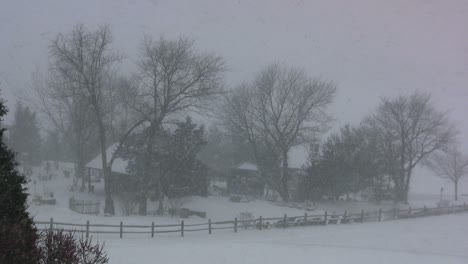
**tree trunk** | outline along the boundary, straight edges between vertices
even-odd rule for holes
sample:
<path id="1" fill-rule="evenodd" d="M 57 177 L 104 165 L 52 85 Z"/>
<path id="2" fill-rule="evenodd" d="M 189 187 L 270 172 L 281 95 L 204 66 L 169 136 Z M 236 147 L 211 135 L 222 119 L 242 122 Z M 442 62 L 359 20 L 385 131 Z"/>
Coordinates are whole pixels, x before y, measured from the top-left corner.
<path id="1" fill-rule="evenodd" d="M 458 180 L 456 180 L 455 182 L 454 180 L 455 194 L 455 201 L 458 201 Z"/>
<path id="2" fill-rule="evenodd" d="M 77 156 L 77 174 L 78 178 L 81 178 L 81 187 L 80 191 L 83 192 L 86 188 L 86 181 L 85 168 L 83 150 L 81 143 L 78 147 Z"/>
<path id="3" fill-rule="evenodd" d="M 406 186 L 403 190 L 402 194 L 402 198 L 401 200 L 404 204 L 408 204 L 408 191 L 406 190 Z"/>
<path id="4" fill-rule="evenodd" d="M 147 198 L 146 191 L 142 191 L 140 195 L 139 204 L 139 215 L 144 216 L 148 215 L 147 214 Z"/>
<path id="5" fill-rule="evenodd" d="M 392 178 L 395 185 L 393 191 L 394 196 L 393 199 L 394 203 L 398 203 L 400 199 L 400 194 L 401 190 L 399 182 L 399 178 L 398 180 L 397 176 L 396 176 L 392 177 Z"/>
<path id="6" fill-rule="evenodd" d="M 146 156 L 144 159 L 144 168 L 142 177 L 144 177 L 140 183 L 140 192 L 139 211 L 139 215 L 146 216 L 147 214 L 147 187 L 150 180 L 151 169 L 151 165 L 154 160 L 154 153 L 153 149 L 156 145 L 156 136 L 157 128 L 154 119 L 149 128 L 150 132 L 146 148 Z"/>
<path id="7" fill-rule="evenodd" d="M 149 140 L 148 146 L 147 144 L 146 154 L 144 158 L 144 166 L 142 175 L 140 175 L 141 178 L 139 182 L 139 187 L 140 191 L 139 198 L 139 215 L 143 216 L 147 215 L 147 197 L 146 192 L 148 183 L 149 183 L 150 164 L 151 163 L 153 158 L 151 144 L 152 140 Z"/>
<path id="8" fill-rule="evenodd" d="M 162 189 L 163 189 L 161 185 L 162 185 L 161 180 L 161 174 L 160 176 L 159 174 L 158 179 L 159 177 L 158 182 L 159 195 L 158 202 L 158 215 L 163 215 L 164 211 L 164 194 Z"/>
<path id="9" fill-rule="evenodd" d="M 404 184 L 403 202 L 406 204 L 408 204 L 408 199 L 410 187 L 410 182 L 412 173 L 412 169 L 410 167 L 407 172 Z"/>
<path id="10" fill-rule="evenodd" d="M 406 202 L 405 195 L 405 149 L 406 151 L 405 135 L 403 131 L 401 131 L 401 140 L 400 153 L 400 166 L 398 176 L 399 188 L 398 193 L 397 202 Z"/>
<path id="11" fill-rule="evenodd" d="M 408 197 L 407 193 L 409 190 L 409 185 L 408 187 L 409 182 L 404 171 L 405 170 L 400 170 L 400 172 L 394 181 L 395 183 L 395 202 L 400 202 L 407 203 L 407 197 Z"/>
<path id="12" fill-rule="evenodd" d="M 100 144 L 102 159 L 102 163 L 104 178 L 104 183 L 106 199 L 105 200 L 104 213 L 107 214 L 114 215 L 115 213 L 114 203 L 112 197 L 112 182 L 111 167 L 108 166 L 107 161 L 107 150 L 105 130 L 99 110 L 96 110 L 96 116 L 98 125 Z"/>
<path id="13" fill-rule="evenodd" d="M 281 195 L 284 201 L 287 202 L 289 201 L 288 179 L 288 152 L 284 150 L 282 153 L 282 157 L 283 161 L 281 183 L 282 194 Z"/>
<path id="14" fill-rule="evenodd" d="M 163 215 L 164 211 L 164 194 L 162 184 L 162 171 L 161 164 L 159 164 L 159 168 L 158 181 L 158 192 L 159 196 L 158 201 L 158 215 Z"/>
<path id="15" fill-rule="evenodd" d="M 86 179 L 87 177 L 88 188 L 88 192 L 93 192 L 94 194 L 94 190 L 95 189 L 91 190 L 91 177 L 90 173 L 85 174 L 87 175 Z"/>

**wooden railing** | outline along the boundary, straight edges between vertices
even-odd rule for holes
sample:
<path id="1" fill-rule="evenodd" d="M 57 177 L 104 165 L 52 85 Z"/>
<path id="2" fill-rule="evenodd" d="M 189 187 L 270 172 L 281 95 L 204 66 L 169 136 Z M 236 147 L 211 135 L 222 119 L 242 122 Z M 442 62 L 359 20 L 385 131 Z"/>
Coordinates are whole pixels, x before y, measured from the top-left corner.
<path id="1" fill-rule="evenodd" d="M 210 219 L 205 223 L 187 224 L 182 220 L 180 224 L 173 224 L 159 225 L 152 221 L 151 225 L 124 225 L 123 222 L 114 225 L 104 224 L 92 224 L 88 221 L 84 224 L 58 222 L 54 222 L 53 217 L 48 221 L 35 221 L 36 225 L 39 230 L 61 229 L 77 233 L 81 233 L 88 237 L 92 234 L 118 234 L 122 239 L 124 234 L 147 234 L 154 238 L 156 234 L 173 233 L 179 233 L 183 238 L 186 232 L 206 232 L 211 235 L 214 230 L 223 230 L 227 229 L 236 232 L 240 229 L 254 229 L 285 228 L 295 226 L 303 226 L 356 223 L 375 222 L 438 215 L 468 212 L 468 206 L 464 204 L 446 207 L 424 208 L 393 209 L 385 211 L 381 209 L 377 211 L 366 211 L 338 214 L 330 214 L 326 212 L 323 214 L 309 215 L 306 213 L 300 216 L 287 216 L 286 213 L 283 217 L 267 218 L 260 217 L 256 219 L 246 220 L 239 220 L 236 218 L 230 221 L 212 221 Z"/>

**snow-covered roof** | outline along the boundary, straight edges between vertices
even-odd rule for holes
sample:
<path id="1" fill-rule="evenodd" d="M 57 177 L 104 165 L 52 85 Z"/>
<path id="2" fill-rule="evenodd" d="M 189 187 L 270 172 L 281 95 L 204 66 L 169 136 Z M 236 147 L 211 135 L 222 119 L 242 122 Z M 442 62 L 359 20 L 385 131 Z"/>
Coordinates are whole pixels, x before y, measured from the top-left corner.
<path id="1" fill-rule="evenodd" d="M 238 165 L 233 167 L 235 169 L 245 170 L 252 171 L 258 171 L 258 169 L 257 165 L 256 165 L 252 163 L 246 162 L 244 162 Z"/>
<path id="2" fill-rule="evenodd" d="M 258 171 L 258 168 L 256 164 L 248 162 L 244 162 L 236 166 L 231 167 L 234 169 L 244 170 L 251 171 Z M 299 165 L 292 163 L 294 164 L 289 163 L 289 169 L 293 169 L 296 170 L 301 169 L 301 166 L 297 166 Z"/>
<path id="3" fill-rule="evenodd" d="M 302 146 L 296 146 L 291 149 L 288 155 L 288 167 L 294 169 L 301 169 L 306 163 L 307 162 L 308 150 L 306 147 Z"/>
<path id="4" fill-rule="evenodd" d="M 127 174 L 126 170 L 129 162 L 120 158 L 116 158 L 113 163 L 111 168 L 112 172 Z M 86 164 L 86 167 L 91 168 L 98 169 L 102 170 L 102 154 L 99 154 L 92 160 Z M 106 152 L 107 159 L 108 163 L 111 159 L 112 155 L 116 150 L 118 146 L 118 143 L 115 143 L 108 148 Z"/>

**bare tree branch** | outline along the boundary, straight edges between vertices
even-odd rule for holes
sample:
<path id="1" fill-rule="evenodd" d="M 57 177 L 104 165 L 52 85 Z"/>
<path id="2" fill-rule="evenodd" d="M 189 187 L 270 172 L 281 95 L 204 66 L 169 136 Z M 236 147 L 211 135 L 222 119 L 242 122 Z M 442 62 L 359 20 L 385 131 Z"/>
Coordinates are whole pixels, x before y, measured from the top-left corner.
<path id="1" fill-rule="evenodd" d="M 275 148 L 281 157 L 282 163 L 281 187 L 279 191 L 285 200 L 289 199 L 287 184 L 288 180 L 288 153 L 292 147 L 311 141 L 327 128 L 330 118 L 325 112 L 326 108 L 331 102 L 336 91 L 334 83 L 308 78 L 304 70 L 296 68 L 288 68 L 277 64 L 273 64 L 260 73 L 252 83 L 243 84 L 224 100 L 221 117 L 228 129 L 236 133 L 242 134 L 249 141 L 257 155 L 257 165 L 261 168 L 261 156 L 258 151 L 260 145 L 267 146 L 271 149 Z"/>
<path id="2" fill-rule="evenodd" d="M 439 112 L 434 106 L 430 99 L 430 95 L 417 92 L 407 97 L 401 96 L 394 99 L 383 98 L 377 109 L 376 113 L 366 120 L 366 123 L 375 129 L 379 135 L 381 144 L 386 144 L 381 148 L 382 156 L 386 157 L 389 171 L 392 175 L 395 185 L 397 193 L 396 200 L 407 202 L 407 197 L 413 169 L 419 164 L 429 157 L 435 152 L 442 149 L 454 140 L 456 133 L 456 129 L 450 122 L 445 112 Z"/>

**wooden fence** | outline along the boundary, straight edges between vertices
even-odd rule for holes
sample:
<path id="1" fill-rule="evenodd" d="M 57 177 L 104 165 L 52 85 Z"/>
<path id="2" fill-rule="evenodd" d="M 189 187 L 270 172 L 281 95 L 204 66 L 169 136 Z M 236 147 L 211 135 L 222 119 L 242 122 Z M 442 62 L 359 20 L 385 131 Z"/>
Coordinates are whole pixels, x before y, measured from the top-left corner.
<path id="1" fill-rule="evenodd" d="M 69 209 L 78 213 L 83 214 L 99 214 L 100 210 L 100 200 L 92 201 L 94 200 L 78 200 L 71 197 L 69 200 Z"/>
<path id="2" fill-rule="evenodd" d="M 239 220 L 236 218 L 231 221 L 212 221 L 208 219 L 207 223 L 187 224 L 182 220 L 180 224 L 158 225 L 153 222 L 149 225 L 124 225 L 122 221 L 119 225 L 100 224 L 92 224 L 88 221 L 84 224 L 75 224 L 59 222 L 54 222 L 53 218 L 48 221 L 35 221 L 36 225 L 39 230 L 46 230 L 61 229 L 84 234 L 87 238 L 91 234 L 114 234 L 119 235 L 122 239 L 124 234 L 146 234 L 152 237 L 156 234 L 173 233 L 179 233 L 183 238 L 186 232 L 206 232 L 211 235 L 214 230 L 220 230 L 227 229 L 237 233 L 239 229 L 256 229 L 283 228 L 299 226 L 323 225 L 374 222 L 412 218 L 428 216 L 468 212 L 468 206 L 465 204 L 455 206 L 430 208 L 424 207 L 423 208 L 393 209 L 385 211 L 381 209 L 377 211 L 364 211 L 351 213 L 345 212 L 342 214 L 330 214 L 326 212 L 321 215 L 309 215 L 306 213 L 300 216 L 287 216 L 286 213 L 283 217 L 275 218 L 263 218 L 261 215 L 258 219 L 244 220 Z"/>

